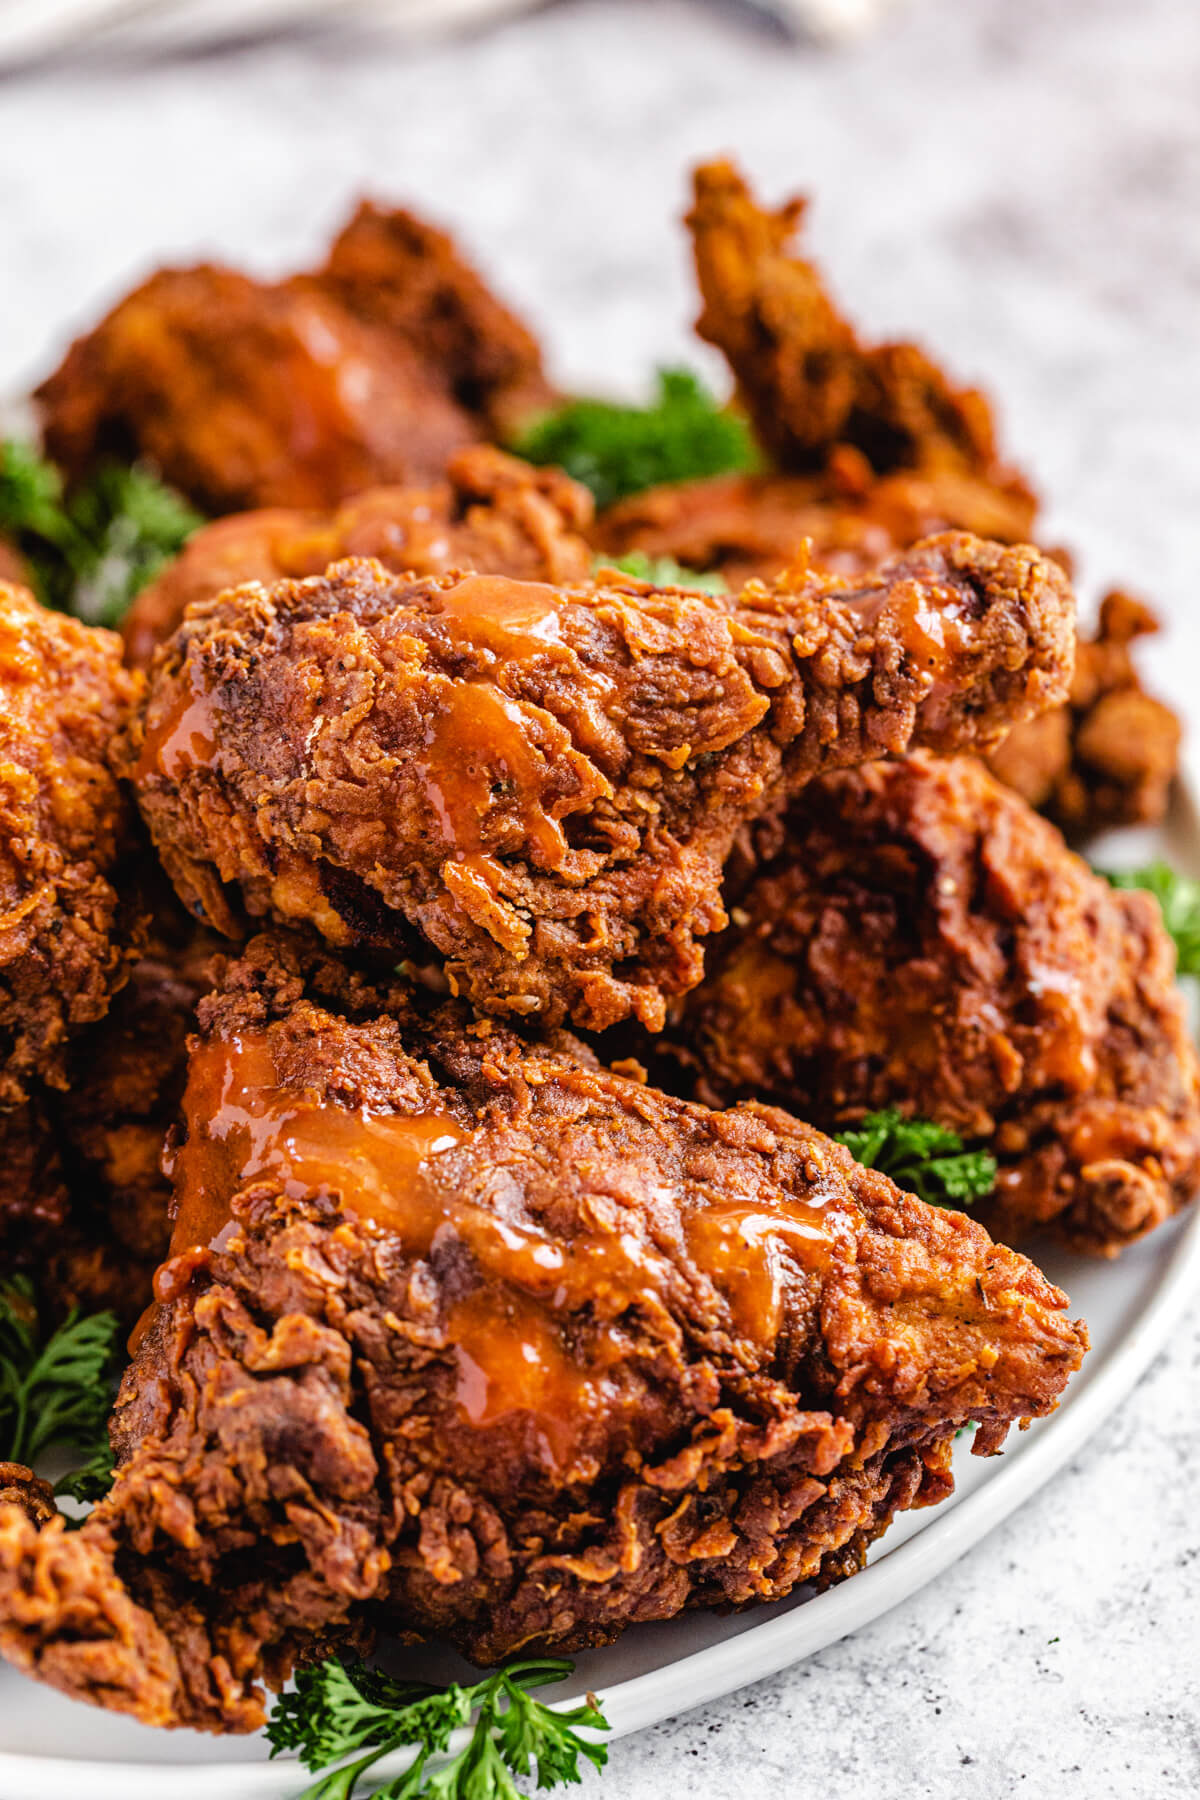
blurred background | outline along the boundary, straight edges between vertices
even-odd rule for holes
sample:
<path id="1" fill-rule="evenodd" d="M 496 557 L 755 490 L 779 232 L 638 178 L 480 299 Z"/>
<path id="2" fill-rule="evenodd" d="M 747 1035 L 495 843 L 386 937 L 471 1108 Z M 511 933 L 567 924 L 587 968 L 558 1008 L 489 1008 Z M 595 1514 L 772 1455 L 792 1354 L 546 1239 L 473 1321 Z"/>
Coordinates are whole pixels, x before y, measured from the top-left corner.
<path id="1" fill-rule="evenodd" d="M 359 194 L 412 205 L 445 225 L 543 336 L 552 373 L 565 387 L 643 395 L 659 363 L 688 362 L 723 386 L 721 365 L 690 333 L 697 305 L 680 218 L 694 161 L 727 150 L 771 203 L 799 190 L 814 197 L 805 240 L 864 334 L 915 336 L 960 380 L 980 382 L 996 400 L 1004 445 L 1046 496 L 1044 537 L 1076 552 L 1084 604 L 1118 582 L 1149 598 L 1168 627 L 1140 653 L 1148 681 L 1190 718 L 1192 767 L 1200 766 L 1200 610 L 1194 594 L 1200 557 L 1200 8 L 1194 0 L 576 0 L 536 7 L 509 0 L 0 0 L 0 395 L 21 394 L 56 364 L 68 339 L 158 263 L 212 257 L 270 275 L 311 264 Z M 1200 1754 L 1162 1672 L 1189 1666 L 1198 1572 L 1195 1544 L 1154 1539 L 1159 1486 L 1197 1454 L 1196 1407 L 1179 1414 L 1200 1370 L 1196 1321 L 1086 1458 L 960 1567 L 891 1618 L 773 1682 L 617 1749 L 599 1792 L 614 1800 L 700 1783 L 706 1796 L 743 1795 L 749 1768 L 761 1793 L 790 1792 L 799 1744 L 812 1793 L 873 1793 L 879 1766 L 906 1772 L 891 1791 L 935 1796 L 1012 1794 L 1026 1777 L 1064 1796 L 1195 1794 Z M 1004 1697 L 1013 1681 L 1027 1710 L 1018 1734 Z M 1152 1661 L 1130 1620 L 1134 1613 L 1158 1634 Z"/>

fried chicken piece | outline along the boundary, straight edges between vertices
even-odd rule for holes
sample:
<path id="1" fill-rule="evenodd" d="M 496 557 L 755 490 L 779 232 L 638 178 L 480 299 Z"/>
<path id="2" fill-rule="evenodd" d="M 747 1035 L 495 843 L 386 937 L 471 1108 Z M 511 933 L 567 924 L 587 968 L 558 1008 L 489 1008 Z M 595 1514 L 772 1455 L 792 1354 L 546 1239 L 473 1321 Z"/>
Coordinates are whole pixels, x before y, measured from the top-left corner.
<path id="1" fill-rule="evenodd" d="M 167 1129 L 175 1122 L 186 1079 L 187 1044 L 197 1002 L 211 985 L 209 967 L 220 942 L 188 919 L 169 891 L 156 907 L 151 936 L 106 1017 L 73 1039 L 66 1062 L 67 1091 L 41 1094 L 22 1107 L 0 1115 L 0 1260 L 5 1268 L 25 1270 L 36 1279 L 41 1304 L 57 1319 L 76 1306 L 90 1312 L 109 1307 L 131 1326 L 151 1302 L 151 1279 L 168 1246 L 170 1189 L 160 1165 Z"/>
<path id="2" fill-rule="evenodd" d="M 147 697 L 120 750 L 162 860 L 189 910 L 225 931 L 237 930 L 232 883 L 251 917 L 311 922 L 336 946 L 366 945 L 395 957 L 430 944 L 447 962 L 451 983 L 486 1009 L 601 1028 L 631 1014 L 657 1029 L 666 995 L 693 985 L 702 971 L 699 939 L 725 925 L 720 872 L 738 829 L 819 771 L 921 743 L 942 748 L 992 741 L 1005 724 L 1061 697 L 1069 669 L 1072 599 L 1063 575 L 1035 554 L 948 535 L 928 541 L 860 587 L 806 573 L 793 587 L 747 589 L 736 604 L 612 576 L 606 586 L 555 587 L 473 575 L 410 580 L 363 561 L 334 565 L 323 578 L 236 590 L 194 608 L 152 666 Z"/>
<path id="3" fill-rule="evenodd" d="M 695 170 L 693 209 L 688 218 L 703 306 L 698 332 L 726 355 L 759 436 L 784 471 L 803 472 L 823 469 L 838 446 L 853 445 L 879 475 L 905 469 L 970 477 L 997 490 L 997 505 L 1033 509 L 1036 501 L 1023 479 L 999 458 L 988 400 L 977 390 L 956 387 L 918 347 L 902 342 L 867 347 L 832 303 L 814 264 L 789 252 L 807 202 L 795 198 L 773 213 L 762 210 L 733 166 L 716 161 Z"/>
<path id="4" fill-rule="evenodd" d="M 448 237 L 410 216 L 363 207 L 336 242 L 324 269 L 269 286 L 217 265 L 158 271 L 72 346 L 60 368 L 37 390 L 47 453 L 75 480 L 106 456 L 152 461 L 167 481 L 210 515 L 268 507 L 327 509 L 372 486 L 436 481 L 455 450 L 545 402 L 549 395 L 534 339 L 461 260 Z"/>
<path id="5" fill-rule="evenodd" d="M 1129 648 L 1138 637 L 1157 631 L 1159 623 L 1150 609 L 1132 596 L 1116 590 L 1103 599 L 1096 635 L 1079 638 L 1069 704 L 1019 727 L 987 757 L 993 772 L 1073 837 L 1084 837 L 1112 827 L 1159 823 L 1165 815 L 1178 763 L 1182 726 L 1170 708 L 1144 691 Z"/>
<path id="6" fill-rule="evenodd" d="M 73 1030 L 102 1016 L 126 972 L 128 926 L 115 883 L 118 862 L 129 843 L 132 814 L 106 762 L 110 741 L 134 697 L 135 681 L 121 666 L 120 638 L 44 609 L 22 588 L 0 583 L 0 1111 L 21 1105 L 36 1079 L 61 1087 L 66 1043 Z"/>
<path id="7" fill-rule="evenodd" d="M 1051 1411 L 1087 1342 L 1058 1289 L 965 1217 L 929 1209 L 787 1114 L 751 1105 L 716 1115 L 609 1072 L 566 1042 L 532 1046 L 452 1002 L 428 1014 L 404 988 L 378 997 L 330 967 L 305 991 L 290 951 L 261 939 L 202 1010 L 175 1170 L 179 1212 L 157 1312 L 124 1383 L 114 1426 L 120 1469 L 112 1494 L 70 1538 L 54 1523 L 39 1535 L 17 1508 L 0 1509 L 0 1650 L 19 1666 L 68 1692 L 155 1723 L 249 1730 L 262 1721 L 261 1678 L 279 1684 L 297 1657 L 369 1628 L 437 1633 L 476 1661 L 608 1643 L 628 1625 L 712 1604 L 743 1606 L 851 1575 L 895 1511 L 948 1493 L 953 1432 L 977 1419 L 976 1453 L 995 1453 L 1013 1423 Z"/>
<path id="8" fill-rule="evenodd" d="M 58 1515 L 52 1487 L 24 1465 L 0 1460 L 0 1508 L 11 1506 L 22 1510 L 34 1526 L 39 1528 Z"/>
<path id="9" fill-rule="evenodd" d="M 330 564 L 348 557 L 373 557 L 397 573 L 438 574 L 455 567 L 554 582 L 584 581 L 591 573 L 591 550 L 584 536 L 593 516 L 590 492 L 556 469 L 537 469 L 488 445 L 477 445 L 455 453 L 443 482 L 428 488 L 374 488 L 347 501 L 331 515 L 276 508 L 232 515 L 198 531 L 179 556 L 134 602 L 122 626 L 129 661 L 147 667 L 157 644 L 171 635 L 191 602 L 252 581 L 267 583 L 322 573 Z"/>
<path id="10" fill-rule="evenodd" d="M 357 316 L 380 325 L 411 344 L 423 360 L 439 368 L 459 406 L 482 421 L 487 435 L 506 442 L 535 414 L 552 406 L 557 397 L 544 375 L 539 345 L 530 331 L 493 293 L 463 258 L 449 235 L 407 211 L 363 202 L 334 242 L 325 265 L 314 276 L 319 285 Z"/>
<path id="11" fill-rule="evenodd" d="M 823 778 L 807 787 L 788 816 L 781 847 L 732 907 L 737 927 L 713 948 L 707 980 L 688 1000 L 677 1025 L 702 1098 L 717 1104 L 751 1094 L 786 1105 L 833 1131 L 883 1106 L 932 1119 L 996 1154 L 1000 1168 L 996 1195 L 978 1214 L 996 1235 L 1013 1243 L 1046 1226 L 1073 1248 L 1111 1256 L 1191 1201 L 1200 1185 L 1200 1078 L 1174 973 L 1174 950 L 1149 895 L 1114 891 L 1066 847 L 1058 833 L 972 759 L 915 757 Z"/>
<path id="12" fill-rule="evenodd" d="M 732 590 L 751 579 L 773 580 L 805 554 L 818 569 L 846 575 L 863 575 L 923 537 L 954 528 L 1010 544 L 1029 540 L 1036 508 L 968 475 L 943 469 L 926 474 L 904 471 L 876 478 L 860 452 L 841 446 L 830 469 L 817 475 L 737 474 L 650 488 L 601 512 L 592 531 L 596 547 L 619 557 L 638 550 L 651 557 L 670 557 L 689 569 L 721 572 Z"/>
<path id="13" fill-rule="evenodd" d="M 293 283 L 267 287 L 232 270 L 207 266 L 160 271 L 122 301 L 90 334 L 75 341 L 62 366 L 37 390 L 47 453 L 75 480 L 106 456 L 149 459 L 167 481 L 208 515 L 264 507 L 322 508 L 374 484 L 435 480 L 453 451 L 479 434 L 476 425 L 449 396 L 439 378 L 407 344 L 354 317 L 317 289 Z"/>

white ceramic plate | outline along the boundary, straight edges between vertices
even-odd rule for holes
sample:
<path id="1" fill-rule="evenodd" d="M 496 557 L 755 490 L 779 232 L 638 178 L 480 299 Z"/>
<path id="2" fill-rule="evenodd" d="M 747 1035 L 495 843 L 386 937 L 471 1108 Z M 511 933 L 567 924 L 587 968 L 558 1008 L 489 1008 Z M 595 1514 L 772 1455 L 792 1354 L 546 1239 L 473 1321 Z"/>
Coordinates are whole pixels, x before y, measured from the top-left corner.
<path id="1" fill-rule="evenodd" d="M 636 1628 L 611 1648 L 581 1656 L 563 1701 L 592 1689 L 599 1694 L 615 1734 L 629 1733 L 722 1696 L 804 1658 L 879 1616 L 937 1575 L 1028 1498 L 1073 1455 L 1127 1394 L 1167 1339 L 1200 1284 L 1200 1211 L 1155 1233 L 1114 1263 L 1097 1263 L 1049 1247 L 1032 1250 L 1049 1275 L 1069 1292 L 1073 1313 L 1087 1318 L 1094 1346 L 1056 1414 L 1013 1438 L 1002 1457 L 973 1459 L 965 1436 L 955 1451 L 957 1493 L 940 1507 L 904 1516 L 875 1548 L 869 1566 L 855 1578 L 814 1598 L 801 1597 L 730 1617 L 696 1613 L 664 1625 Z M 0 1664 L 0 1800 L 61 1800 L 83 1794 L 92 1800 L 290 1800 L 311 1779 L 292 1761 L 269 1762 L 263 1738 L 214 1739 L 190 1732 L 160 1733 L 64 1699 Z M 1161 854 L 1184 872 L 1200 875 L 1200 827 L 1192 800 L 1181 792 L 1163 831 L 1120 834 L 1091 852 L 1101 866 L 1134 866 Z M 421 1678 L 447 1680 L 461 1665 L 446 1653 L 420 1650 L 398 1653 L 394 1666 Z M 380 1777 L 404 1765 L 379 1764 Z"/>

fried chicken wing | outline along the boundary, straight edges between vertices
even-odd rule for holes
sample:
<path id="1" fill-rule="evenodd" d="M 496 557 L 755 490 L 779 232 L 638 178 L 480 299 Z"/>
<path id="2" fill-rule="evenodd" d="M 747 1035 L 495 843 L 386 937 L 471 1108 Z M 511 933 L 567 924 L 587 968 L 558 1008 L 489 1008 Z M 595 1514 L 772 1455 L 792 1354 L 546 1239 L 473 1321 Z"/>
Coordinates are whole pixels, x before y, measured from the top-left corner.
<path id="1" fill-rule="evenodd" d="M 121 667 L 120 638 L 44 609 L 22 588 L 0 584 L 0 1110 L 20 1106 L 38 1080 L 62 1086 L 64 1050 L 71 1032 L 103 1015 L 127 968 L 127 924 L 115 882 L 118 863 L 130 840 L 132 816 L 107 763 L 109 745 L 135 694 L 135 680 Z"/>
<path id="2" fill-rule="evenodd" d="M 286 948 L 259 940 L 202 1010 L 174 1170 L 179 1209 L 156 1311 L 123 1386 L 114 1428 L 120 1466 L 114 1490 L 77 1533 L 35 1528 L 19 1506 L 0 1507 L 0 1650 L 19 1666 L 70 1693 L 156 1723 L 248 1730 L 262 1721 L 260 1680 L 282 1681 L 296 1657 L 375 1628 L 436 1633 L 482 1663 L 524 1651 L 606 1644 L 633 1622 L 667 1618 L 690 1606 L 757 1602 L 852 1574 L 896 1510 L 946 1495 L 953 1432 L 974 1418 L 977 1453 L 995 1452 L 1013 1423 L 1051 1410 L 1087 1342 L 1058 1289 L 965 1217 L 929 1209 L 787 1114 L 754 1105 L 714 1114 L 607 1071 L 566 1041 L 531 1046 L 453 1002 L 428 1013 L 404 988 L 379 997 L 331 967 L 309 978 Z"/>
<path id="3" fill-rule="evenodd" d="M 1013 1243 L 1046 1226 L 1076 1249 L 1112 1255 L 1192 1200 L 1200 1184 L 1200 1078 L 1174 973 L 1174 950 L 1149 895 L 1115 891 L 1067 849 L 1057 832 L 969 757 L 939 761 L 919 755 L 831 776 L 807 787 L 788 816 L 781 846 L 732 907 L 737 926 L 714 946 L 706 981 L 687 1001 L 677 1028 L 703 1098 L 720 1104 L 750 1094 L 788 1106 L 832 1130 L 888 1105 L 935 1120 L 996 1154 L 1000 1169 L 995 1198 L 979 1211 L 990 1230 Z"/>
<path id="4" fill-rule="evenodd" d="M 237 929 L 228 886 L 236 884 L 249 915 L 312 923 L 336 946 L 366 945 L 397 955 L 428 944 L 447 960 L 451 981 L 486 1009 L 602 1028 L 632 1013 L 654 1029 L 661 1021 L 664 995 L 692 986 L 701 973 L 700 939 L 725 925 L 720 871 L 739 828 L 822 769 L 904 749 L 913 741 L 944 748 L 991 741 L 1007 723 L 1061 697 L 1069 667 L 1072 602 L 1064 577 L 1036 554 L 949 536 L 928 541 L 860 587 L 808 574 L 791 587 L 747 589 L 735 604 L 637 582 L 563 588 L 470 575 L 411 581 L 365 561 L 335 565 L 323 578 L 236 590 L 194 608 L 152 666 L 147 698 L 123 744 L 122 758 L 165 866 L 187 906 L 221 929 Z"/>
<path id="5" fill-rule="evenodd" d="M 759 208 L 741 176 L 729 163 L 717 161 L 695 170 L 693 209 L 688 218 L 703 306 L 697 330 L 726 355 L 761 439 L 785 471 L 823 468 L 836 446 L 853 445 L 879 474 L 905 469 L 958 472 L 989 483 L 1017 504 L 1035 504 L 1026 483 L 1000 459 L 988 401 L 978 390 L 956 387 L 920 349 L 906 342 L 866 346 L 829 299 L 815 265 L 790 251 L 807 203 L 796 198 L 773 213 Z"/>
<path id="6" fill-rule="evenodd" d="M 1182 726 L 1170 708 L 1143 690 L 1129 647 L 1139 637 L 1156 631 L 1159 623 L 1149 608 L 1125 592 L 1114 591 L 1103 599 L 1096 635 L 1080 637 L 1068 705 L 1018 727 L 987 757 L 993 772 L 1073 837 L 1084 837 L 1112 827 L 1159 823 L 1165 815 L 1178 764 Z"/>
<path id="7" fill-rule="evenodd" d="M 210 515 L 268 507 L 327 509 L 371 486 L 437 481 L 454 451 L 547 402 L 537 343 L 461 259 L 448 237 L 409 215 L 363 207 L 335 243 L 326 268 L 270 286 L 215 265 L 160 271 L 122 300 L 92 332 L 80 338 L 37 392 L 47 453 L 75 480 L 105 456 L 152 461 L 167 481 Z"/>
<path id="8" fill-rule="evenodd" d="M 555 469 L 537 469 L 488 445 L 474 445 L 452 456 L 443 482 L 425 488 L 370 488 L 327 515 L 279 508 L 231 515 L 202 529 L 191 538 L 179 557 L 136 599 L 122 626 L 129 661 L 147 667 L 156 646 L 172 634 L 190 603 L 252 581 L 267 583 L 322 573 L 330 564 L 348 557 L 372 557 L 397 573 L 438 574 L 455 567 L 549 582 L 585 581 L 591 573 L 591 550 L 583 534 L 592 522 L 590 492 Z"/>

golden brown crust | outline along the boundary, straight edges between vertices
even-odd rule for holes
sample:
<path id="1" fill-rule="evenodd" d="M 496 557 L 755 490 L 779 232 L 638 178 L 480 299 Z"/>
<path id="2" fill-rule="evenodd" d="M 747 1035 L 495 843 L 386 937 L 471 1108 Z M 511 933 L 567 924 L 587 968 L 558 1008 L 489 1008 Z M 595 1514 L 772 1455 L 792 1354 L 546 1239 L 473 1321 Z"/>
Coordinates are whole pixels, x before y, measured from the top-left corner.
<path id="1" fill-rule="evenodd" d="M 151 1301 L 151 1279 L 169 1244 L 170 1185 L 160 1169 L 164 1140 L 176 1117 L 186 1077 L 186 1047 L 197 1001 L 211 984 L 211 966 L 219 941 L 187 919 L 162 881 L 148 940 L 106 1016 L 73 1038 L 65 1065 L 66 1091 L 43 1092 L 23 1106 L 0 1115 L 0 1262 L 35 1277 L 41 1306 L 55 1320 L 76 1306 L 90 1312 L 110 1308 L 131 1327 Z"/>
<path id="2" fill-rule="evenodd" d="M 160 271 L 124 299 L 95 329 L 72 346 L 62 366 L 37 391 L 47 452 L 75 480 L 107 454 L 151 460 L 165 480 L 210 515 L 256 507 L 323 507 L 374 484 L 434 479 L 454 450 L 477 434 L 470 420 L 408 346 L 353 317 L 318 290 L 293 283 L 267 288 L 232 270 L 208 266 Z"/>
<path id="3" fill-rule="evenodd" d="M 949 535 L 928 541 L 857 587 L 811 573 L 773 590 L 751 586 L 734 605 L 613 576 L 605 585 L 555 588 L 472 576 L 411 581 L 364 562 L 337 564 L 322 578 L 235 591 L 196 607 L 153 664 L 148 693 L 121 751 L 162 859 L 186 904 L 221 929 L 237 929 L 227 886 L 236 883 L 250 916 L 310 921 L 336 945 L 366 944 L 404 955 L 423 940 L 446 959 L 451 978 L 485 1008 L 603 1027 L 633 1013 L 654 1028 L 666 994 L 687 989 L 701 974 L 699 939 L 723 925 L 720 873 L 738 829 L 822 769 L 902 750 L 915 741 L 942 747 L 991 741 L 1004 724 L 1060 697 L 1069 666 L 1072 600 L 1061 573 L 1035 554 Z"/>
<path id="4" fill-rule="evenodd" d="M 1069 704 L 1017 728 L 987 758 L 994 773 L 1073 837 L 1082 838 L 1110 828 L 1162 822 L 1178 764 L 1182 726 L 1169 707 L 1144 691 L 1130 651 L 1135 639 L 1158 630 L 1157 618 L 1142 602 L 1119 590 L 1104 597 L 1095 634 L 1079 638 Z"/>
<path id="5" fill-rule="evenodd" d="M 921 350 L 909 343 L 866 346 L 832 303 L 813 264 L 790 251 L 806 202 L 793 199 L 774 213 L 761 209 L 731 163 L 715 162 L 696 169 L 694 206 L 689 218 L 703 307 L 697 330 L 725 353 L 760 437 L 784 470 L 801 472 L 825 467 L 837 446 L 853 445 L 881 475 L 897 470 L 951 471 L 987 482 L 1018 505 L 1034 503 L 1023 479 L 999 460 L 988 402 L 978 390 L 955 387 Z"/>
<path id="6" fill-rule="evenodd" d="M 735 902 L 736 929 L 719 942 L 706 983 L 688 1002 L 678 1030 L 705 1099 L 726 1101 L 748 1093 L 785 1104 L 833 1130 L 885 1105 L 932 1118 L 996 1153 L 1001 1169 L 995 1200 L 979 1212 L 996 1234 L 1016 1243 L 1045 1226 L 1076 1248 L 1110 1256 L 1189 1202 L 1200 1186 L 1200 1078 L 1174 976 L 1174 952 L 1148 895 L 1115 892 L 1065 847 L 1057 833 L 969 757 L 940 762 L 916 756 L 828 778 L 809 787 L 790 815 L 775 856 Z"/>
<path id="7" fill-rule="evenodd" d="M 57 1508 L 52 1487 L 25 1465 L 0 1460 L 0 1507 L 13 1506 L 20 1508 L 32 1524 L 39 1529 L 57 1516 Z"/>
<path id="8" fill-rule="evenodd" d="M 247 1730 L 261 1720 L 260 1679 L 282 1680 L 298 1653 L 364 1627 L 437 1632 L 481 1662 L 526 1649 L 603 1644 L 630 1623 L 714 1603 L 741 1605 L 848 1575 L 896 1508 L 942 1497 L 953 1431 L 977 1417 L 979 1452 L 995 1451 L 1014 1422 L 1051 1410 L 1087 1341 L 1057 1289 L 964 1216 L 934 1213 L 786 1114 L 755 1106 L 715 1115 L 615 1075 L 559 1046 L 531 1046 L 453 1003 L 431 1013 L 401 986 L 377 997 L 326 962 L 310 979 L 342 1004 L 306 993 L 303 966 L 289 946 L 258 940 L 203 1009 L 186 1141 L 177 1164 L 182 1209 L 161 1305 L 123 1386 L 116 1424 L 118 1482 L 67 1550 L 55 1526 L 38 1540 L 15 1515 L 0 1513 L 0 1650 L 71 1692 L 165 1722 Z M 380 1142 L 417 1131 L 433 1149 L 404 1186 L 370 1181 Z M 185 1161 L 224 1224 L 214 1240 L 190 1251 Z M 337 1144 L 352 1156 L 352 1190 L 305 1161 Z M 259 1173 L 286 1153 L 289 1198 L 274 1179 Z M 205 1099 L 215 1073 L 228 1111 L 214 1116 Z"/>
<path id="9" fill-rule="evenodd" d="M 482 421 L 488 435 L 503 441 L 512 438 L 530 416 L 552 405 L 556 397 L 543 372 L 540 348 L 525 324 L 494 294 L 462 256 L 450 235 L 404 209 L 386 209 L 364 200 L 333 243 L 327 261 L 314 277 L 321 287 L 356 315 L 387 328 L 440 370 L 459 405 Z"/>
<path id="10" fill-rule="evenodd" d="M 136 667 L 147 667 L 155 648 L 175 631 L 188 605 L 234 587 L 321 574 L 332 563 L 350 557 L 373 557 L 397 573 L 438 574 L 455 567 L 555 582 L 583 581 L 591 574 L 591 552 L 582 533 L 592 521 L 589 491 L 554 469 L 536 469 L 488 445 L 473 445 L 451 457 L 445 480 L 431 487 L 372 488 L 346 501 L 332 515 L 279 508 L 230 515 L 196 532 L 174 563 L 136 599 L 122 626 L 128 657 Z"/>
<path id="11" fill-rule="evenodd" d="M 449 237 L 405 213 L 388 214 L 364 205 L 334 245 L 325 269 L 271 286 L 215 265 L 156 272 L 71 347 L 62 365 L 37 391 L 47 452 L 75 480 L 105 456 L 144 457 L 208 515 L 270 507 L 326 509 L 372 486 L 434 482 L 457 448 L 496 432 L 548 398 L 535 341 L 460 258 Z"/>
<path id="12" fill-rule="evenodd" d="M 835 454 L 830 468 L 814 475 L 731 475 L 652 488 L 615 504 L 598 517 L 592 536 L 600 549 L 619 556 L 638 550 L 652 557 L 671 557 L 690 570 L 720 572 L 734 591 L 748 579 L 774 580 L 806 554 L 816 568 L 844 575 L 863 575 L 925 536 L 953 528 L 1010 544 L 1030 540 L 1036 507 L 959 471 L 899 472 L 877 477 L 858 451 L 842 446 Z"/>
<path id="13" fill-rule="evenodd" d="M 118 864 L 130 841 L 131 814 L 106 761 L 111 741 L 136 692 L 136 682 L 122 667 L 118 637 L 41 608 L 25 589 L 0 584 L 0 1109 L 21 1105 L 35 1079 L 62 1086 L 64 1049 L 73 1030 L 102 1016 L 126 971 L 128 925 L 116 887 Z"/>

